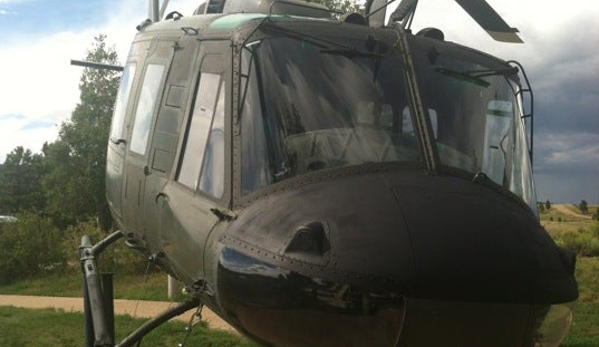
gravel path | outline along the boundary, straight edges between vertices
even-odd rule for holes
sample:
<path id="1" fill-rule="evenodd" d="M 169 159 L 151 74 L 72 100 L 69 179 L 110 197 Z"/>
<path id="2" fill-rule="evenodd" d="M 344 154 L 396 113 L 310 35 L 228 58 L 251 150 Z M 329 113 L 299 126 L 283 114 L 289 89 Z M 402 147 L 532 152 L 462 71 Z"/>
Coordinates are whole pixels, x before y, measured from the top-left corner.
<path id="1" fill-rule="evenodd" d="M 67 312 L 83 312 L 83 298 L 57 297 L 28 296 L 12 295 L 0 295 L 0 306 L 10 306 L 22 308 L 54 308 L 63 310 Z M 144 318 L 150 318 L 157 315 L 174 304 L 169 302 L 139 300 L 139 301 L 115 299 L 114 307 L 116 315 L 129 315 L 133 317 Z M 217 329 L 226 330 L 230 332 L 237 332 L 232 327 L 206 307 L 202 309 L 202 320 L 206 321 L 209 327 Z M 193 310 L 172 319 L 188 322 L 194 311 Z"/>

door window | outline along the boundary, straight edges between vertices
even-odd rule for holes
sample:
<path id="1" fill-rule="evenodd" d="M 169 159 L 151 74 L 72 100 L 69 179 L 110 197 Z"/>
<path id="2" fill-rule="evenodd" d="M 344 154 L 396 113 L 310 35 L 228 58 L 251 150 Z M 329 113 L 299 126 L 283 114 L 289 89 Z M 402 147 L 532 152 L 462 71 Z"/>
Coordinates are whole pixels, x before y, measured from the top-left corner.
<path id="1" fill-rule="evenodd" d="M 202 73 L 196 95 L 193 110 L 188 124 L 186 136 L 184 142 L 181 163 L 177 177 L 177 181 L 195 190 L 198 188 L 200 173 L 204 159 L 205 150 L 210 132 L 211 126 L 219 90 L 220 79 L 220 75 L 209 73 Z"/>
<path id="2" fill-rule="evenodd" d="M 133 83 L 133 78 L 135 74 L 135 64 L 130 64 L 125 67 L 121 80 L 113 115 L 111 132 L 110 135 L 110 139 L 115 142 L 124 138 L 123 133 L 124 124 L 126 111 L 130 93 Z"/>
<path id="3" fill-rule="evenodd" d="M 206 148 L 204 161 L 200 183 L 200 189 L 206 193 L 217 198 L 221 198 L 224 190 L 224 171 L 225 165 L 224 161 L 225 155 L 224 124 L 225 106 L 225 85 L 223 82 L 221 86 L 208 141 Z"/>
<path id="4" fill-rule="evenodd" d="M 130 150 L 144 156 L 147 148 L 149 130 L 150 132 L 152 116 L 154 112 L 164 70 L 164 65 L 149 64 L 144 78 L 135 116 L 133 128 L 133 132 L 130 145 Z"/>

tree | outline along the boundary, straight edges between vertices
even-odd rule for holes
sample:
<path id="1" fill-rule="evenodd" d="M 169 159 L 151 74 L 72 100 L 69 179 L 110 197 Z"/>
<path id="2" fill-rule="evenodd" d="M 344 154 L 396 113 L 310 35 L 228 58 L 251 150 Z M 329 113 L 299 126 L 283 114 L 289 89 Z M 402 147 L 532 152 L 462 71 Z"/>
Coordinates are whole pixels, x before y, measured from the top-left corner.
<path id="1" fill-rule="evenodd" d="M 43 157 L 38 154 L 33 154 L 29 149 L 25 150 L 22 146 L 18 146 L 8 154 L 5 161 L 0 170 L 0 214 L 14 214 L 24 211 L 38 211 L 44 208 L 45 201 L 41 187 L 41 178 L 43 173 L 42 162 Z"/>
<path id="2" fill-rule="evenodd" d="M 548 212 L 551 208 L 551 204 L 549 200 L 547 200 L 545 204 L 546 209 Z"/>
<path id="3" fill-rule="evenodd" d="M 342 13 L 351 12 L 357 12 L 361 11 L 360 5 L 357 1 L 353 0 L 312 0 L 311 2 L 319 3 L 328 7 L 329 9 L 342 12 Z"/>
<path id="4" fill-rule="evenodd" d="M 539 213 L 544 213 L 545 211 L 545 207 L 544 203 L 540 202 L 539 204 L 538 202 L 538 207 Z"/>
<path id="5" fill-rule="evenodd" d="M 588 213 L 588 204 L 586 200 L 581 200 L 580 205 L 579 203 L 578 207 L 581 212 L 581 213 L 586 214 Z"/>
<path id="6" fill-rule="evenodd" d="M 47 172 L 42 181 L 48 204 L 47 209 L 55 218 L 66 224 L 91 218 L 99 218 L 105 228 L 110 219 L 105 193 L 106 148 L 112 112 L 121 75 L 113 70 L 85 68 L 79 84 L 80 100 L 70 118 L 61 125 L 57 142 L 44 145 L 43 151 L 46 158 L 45 162 Z M 95 38 L 92 49 L 88 51 L 85 60 L 117 65 L 118 59 L 114 48 L 107 47 L 104 34 Z"/>

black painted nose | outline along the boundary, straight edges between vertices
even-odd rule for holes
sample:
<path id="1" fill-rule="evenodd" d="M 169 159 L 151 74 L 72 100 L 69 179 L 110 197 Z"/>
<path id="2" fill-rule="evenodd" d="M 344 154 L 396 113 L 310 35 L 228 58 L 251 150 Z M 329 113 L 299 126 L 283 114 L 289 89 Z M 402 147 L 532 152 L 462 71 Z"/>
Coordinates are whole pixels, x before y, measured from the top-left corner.
<path id="1" fill-rule="evenodd" d="M 532 347 L 541 342 L 546 346 L 556 346 L 567 331 L 571 314 L 567 305 L 555 305 L 576 299 L 577 290 L 573 275 L 573 261 L 554 244 L 530 211 L 513 199 L 481 185 L 455 178 L 432 176 L 416 173 L 403 173 L 396 176 L 380 174 L 363 174 L 310 184 L 271 194 L 251 204 L 241 212 L 221 240 L 222 250 L 218 263 L 218 299 L 235 324 L 250 335 L 261 336 L 267 344 L 275 346 L 362 346 L 407 347 L 456 346 L 467 347 Z"/>

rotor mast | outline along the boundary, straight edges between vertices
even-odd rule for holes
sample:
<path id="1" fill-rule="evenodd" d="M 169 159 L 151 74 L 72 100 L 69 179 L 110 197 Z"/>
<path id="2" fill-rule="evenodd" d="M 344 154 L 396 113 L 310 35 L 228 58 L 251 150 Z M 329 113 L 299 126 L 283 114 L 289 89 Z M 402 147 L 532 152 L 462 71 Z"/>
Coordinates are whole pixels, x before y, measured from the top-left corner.
<path id="1" fill-rule="evenodd" d="M 168 5 L 169 0 L 163 0 L 162 5 L 160 4 L 160 0 L 149 0 L 148 3 L 148 18 L 153 22 L 159 22 L 164 16 L 164 14 Z"/>

